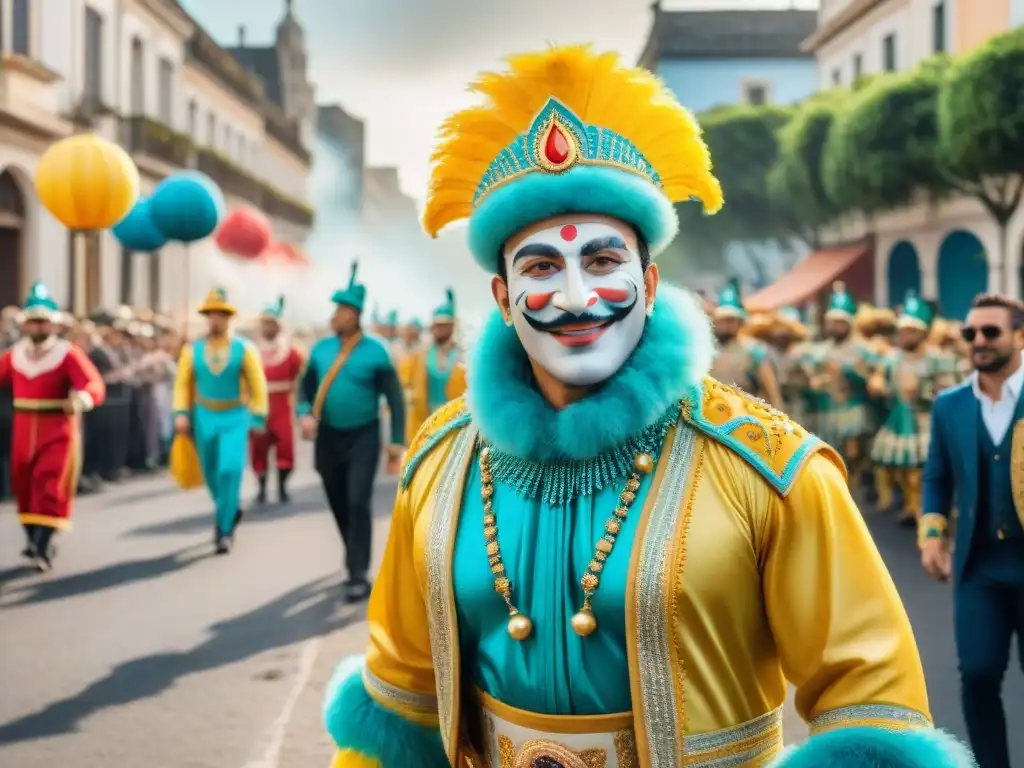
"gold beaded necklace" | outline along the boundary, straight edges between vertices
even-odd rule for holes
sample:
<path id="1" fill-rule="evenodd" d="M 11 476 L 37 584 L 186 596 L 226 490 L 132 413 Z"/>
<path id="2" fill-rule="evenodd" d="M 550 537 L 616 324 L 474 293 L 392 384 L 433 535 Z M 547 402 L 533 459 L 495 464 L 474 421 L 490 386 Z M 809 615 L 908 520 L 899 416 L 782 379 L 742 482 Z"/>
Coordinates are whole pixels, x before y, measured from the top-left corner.
<path id="1" fill-rule="evenodd" d="M 627 480 L 612 516 L 605 522 L 603 535 L 597 542 L 594 554 L 580 583 L 584 593 L 583 607 L 572 618 L 572 629 L 581 637 L 588 636 L 597 629 L 597 622 L 592 610 L 592 598 L 599 585 L 599 577 L 633 502 L 640 484 L 640 475 L 650 473 L 655 465 L 652 456 L 646 453 L 638 453 L 634 458 L 635 471 Z M 494 589 L 503 599 L 509 611 L 508 632 L 513 639 L 523 641 L 532 634 L 533 622 L 529 617 L 519 611 L 512 600 L 512 587 L 506 572 L 497 538 L 497 523 L 493 505 L 494 488 L 490 460 L 490 448 L 485 446 L 480 450 L 479 465 L 481 477 L 481 493 L 484 511 L 484 534 L 490 567 L 494 577 Z"/>

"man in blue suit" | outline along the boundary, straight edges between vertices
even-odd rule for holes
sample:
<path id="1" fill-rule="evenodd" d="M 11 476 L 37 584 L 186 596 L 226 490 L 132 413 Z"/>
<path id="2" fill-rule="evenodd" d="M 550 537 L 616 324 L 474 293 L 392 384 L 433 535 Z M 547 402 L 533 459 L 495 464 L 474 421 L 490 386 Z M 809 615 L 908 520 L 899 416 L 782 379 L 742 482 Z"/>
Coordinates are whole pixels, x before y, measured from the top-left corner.
<path id="1" fill-rule="evenodd" d="M 989 294 L 976 297 L 961 333 L 970 346 L 975 372 L 966 382 L 940 395 L 934 403 L 929 454 L 924 472 L 923 513 L 918 524 L 922 563 L 929 576 L 939 580 L 954 579 L 955 632 L 961 679 L 961 701 L 970 741 L 980 768 L 1010 768 L 1001 687 L 1014 634 L 1017 638 L 1020 658 L 1024 659 L 1024 420 L 1022 349 L 1024 345 L 1024 304 L 1002 296 Z M 959 510 L 952 548 L 946 535 L 954 496 Z"/>

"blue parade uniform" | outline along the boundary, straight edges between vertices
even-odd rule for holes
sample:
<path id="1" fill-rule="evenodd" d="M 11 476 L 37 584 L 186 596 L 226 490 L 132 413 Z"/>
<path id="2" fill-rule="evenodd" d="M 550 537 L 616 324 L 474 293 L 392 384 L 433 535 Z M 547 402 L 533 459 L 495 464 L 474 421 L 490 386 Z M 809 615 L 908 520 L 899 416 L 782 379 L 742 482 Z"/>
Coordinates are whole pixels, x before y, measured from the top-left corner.
<path id="1" fill-rule="evenodd" d="M 249 342 L 230 334 L 222 338 L 203 338 L 184 348 L 179 362 L 174 390 L 174 414 L 189 416 L 204 481 L 215 503 L 217 535 L 227 537 L 233 533 L 240 511 L 241 486 L 248 454 L 248 438 L 251 428 L 264 429 L 268 413 L 268 392 L 258 350 Z M 223 312 L 233 316 L 236 312 L 221 289 L 214 289 L 200 308 L 200 313 Z"/>
<path id="2" fill-rule="evenodd" d="M 368 570 L 370 566 L 372 522 L 371 498 L 381 451 L 380 401 L 385 398 L 390 412 L 390 443 L 403 445 L 405 428 L 403 395 L 397 372 L 387 348 L 381 340 L 358 331 L 345 337 L 333 336 L 320 340 L 312 348 L 300 389 L 299 415 L 316 418 L 318 425 L 315 447 L 315 465 L 344 544 L 346 565 L 349 580 L 346 586 L 347 596 L 355 601 L 369 594 Z M 365 302 L 365 286 L 357 282 L 358 266 L 354 263 L 348 287 L 335 292 L 331 300 L 337 305 L 350 307 L 361 313 Z"/>

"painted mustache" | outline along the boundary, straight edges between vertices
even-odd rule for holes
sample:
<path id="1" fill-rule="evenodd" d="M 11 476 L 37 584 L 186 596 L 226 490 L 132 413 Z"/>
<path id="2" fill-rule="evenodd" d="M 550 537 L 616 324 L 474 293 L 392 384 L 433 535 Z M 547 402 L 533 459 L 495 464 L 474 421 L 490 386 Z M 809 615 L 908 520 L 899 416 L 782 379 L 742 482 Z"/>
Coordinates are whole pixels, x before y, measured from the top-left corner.
<path id="1" fill-rule="evenodd" d="M 597 324 L 608 325 L 620 321 L 629 315 L 638 301 L 638 294 L 634 293 L 633 300 L 627 305 L 614 307 L 609 314 L 601 314 L 586 312 L 580 315 L 569 313 L 563 313 L 553 320 L 543 321 L 533 318 L 527 313 L 523 313 L 523 317 L 534 330 L 550 333 L 555 333 L 575 326 L 584 327 Z"/>

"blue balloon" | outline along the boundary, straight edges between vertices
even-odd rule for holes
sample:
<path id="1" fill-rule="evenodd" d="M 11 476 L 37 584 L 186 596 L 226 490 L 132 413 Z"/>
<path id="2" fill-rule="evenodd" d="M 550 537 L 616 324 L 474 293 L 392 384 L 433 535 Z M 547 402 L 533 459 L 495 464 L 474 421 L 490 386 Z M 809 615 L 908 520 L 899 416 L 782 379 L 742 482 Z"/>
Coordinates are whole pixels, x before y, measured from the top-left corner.
<path id="1" fill-rule="evenodd" d="M 123 247 L 130 251 L 143 252 L 153 252 L 166 245 L 167 239 L 154 223 L 151 214 L 149 199 L 140 197 L 129 213 L 110 230 Z"/>
<path id="2" fill-rule="evenodd" d="M 149 202 L 150 212 L 154 224 L 167 239 L 189 243 L 209 237 L 217 228 L 224 214 L 225 202 L 220 188 L 205 174 L 194 171 L 185 171 L 165 178 L 156 188 Z"/>

